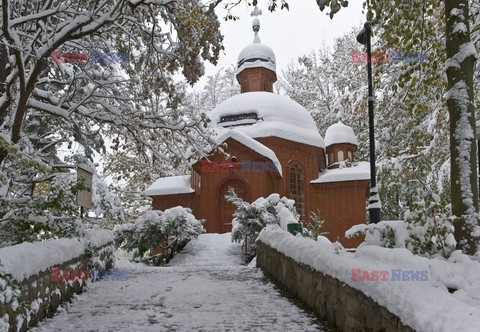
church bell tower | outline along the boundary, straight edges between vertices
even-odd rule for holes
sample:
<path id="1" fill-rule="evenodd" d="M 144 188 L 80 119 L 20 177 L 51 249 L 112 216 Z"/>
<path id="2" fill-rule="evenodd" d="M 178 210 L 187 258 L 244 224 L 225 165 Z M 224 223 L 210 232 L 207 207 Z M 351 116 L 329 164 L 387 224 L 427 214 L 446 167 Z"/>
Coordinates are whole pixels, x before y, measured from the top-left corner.
<path id="1" fill-rule="evenodd" d="M 258 18 L 263 12 L 256 7 L 255 10 L 250 14 L 255 17 L 252 24 L 254 35 L 254 39 L 253 43 L 244 48 L 240 53 L 238 59 L 237 74 L 236 76 L 238 81 L 241 86 L 241 93 L 260 91 L 269 92 L 273 92 L 273 83 L 277 80 L 276 71 L 276 59 L 273 50 L 268 46 L 261 43 L 258 33 L 260 29 L 260 22 Z"/>

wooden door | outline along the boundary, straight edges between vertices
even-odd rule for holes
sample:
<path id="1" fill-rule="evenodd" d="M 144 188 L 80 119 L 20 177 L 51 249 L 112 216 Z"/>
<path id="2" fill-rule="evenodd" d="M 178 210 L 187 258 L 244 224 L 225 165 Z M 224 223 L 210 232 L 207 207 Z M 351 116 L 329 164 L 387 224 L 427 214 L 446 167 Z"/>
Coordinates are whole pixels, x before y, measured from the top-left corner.
<path id="1" fill-rule="evenodd" d="M 219 221 L 217 229 L 219 233 L 224 233 L 231 232 L 232 228 L 232 224 L 233 214 L 235 211 L 235 206 L 228 202 L 225 198 L 229 187 L 232 187 L 237 195 L 244 200 L 249 201 L 250 199 L 250 189 L 247 183 L 241 179 L 235 178 L 226 181 L 220 188 L 219 195 Z"/>

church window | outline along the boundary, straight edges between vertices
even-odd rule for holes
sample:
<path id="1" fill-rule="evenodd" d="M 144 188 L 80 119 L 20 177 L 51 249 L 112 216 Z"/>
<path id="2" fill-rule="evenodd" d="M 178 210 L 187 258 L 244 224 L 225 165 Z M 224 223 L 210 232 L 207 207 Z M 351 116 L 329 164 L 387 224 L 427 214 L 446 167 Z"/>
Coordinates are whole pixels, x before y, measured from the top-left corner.
<path id="1" fill-rule="evenodd" d="M 353 158 L 352 153 L 353 152 L 349 151 L 348 151 L 347 155 L 348 153 L 348 158 L 350 162 L 353 162 Z"/>
<path id="2" fill-rule="evenodd" d="M 247 92 L 247 84 L 248 83 L 244 82 L 241 87 L 241 93 L 243 93 Z"/>
<path id="3" fill-rule="evenodd" d="M 344 161 L 344 153 L 341 149 L 339 152 L 338 150 L 338 162 L 340 162 Z"/>
<path id="4" fill-rule="evenodd" d="M 264 82 L 264 91 L 268 91 L 268 82 Z"/>
<path id="5" fill-rule="evenodd" d="M 290 164 L 289 173 L 289 184 L 290 186 L 289 191 L 290 193 L 289 198 L 294 200 L 298 214 L 300 215 L 300 220 L 305 222 L 305 202 L 304 179 L 304 174 L 303 169 L 300 164 L 296 163 Z"/>
<path id="6" fill-rule="evenodd" d="M 217 123 L 225 127 L 229 127 L 243 125 L 251 124 L 255 123 L 259 120 L 258 115 L 255 111 L 251 113 L 244 113 L 224 116 L 219 119 L 221 120 Z"/>
<path id="7" fill-rule="evenodd" d="M 334 154 L 332 153 L 329 154 L 329 159 L 328 161 L 329 165 L 333 164 L 334 162 Z"/>

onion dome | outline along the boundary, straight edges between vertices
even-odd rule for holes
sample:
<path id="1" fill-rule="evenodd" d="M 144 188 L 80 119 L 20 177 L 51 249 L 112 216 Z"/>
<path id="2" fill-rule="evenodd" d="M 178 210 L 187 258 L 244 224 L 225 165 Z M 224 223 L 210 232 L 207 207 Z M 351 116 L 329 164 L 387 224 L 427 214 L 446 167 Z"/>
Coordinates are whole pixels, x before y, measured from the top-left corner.
<path id="1" fill-rule="evenodd" d="M 346 125 L 345 126 L 341 121 L 331 126 L 326 130 L 325 137 L 325 141 L 326 147 L 330 146 L 334 144 L 350 144 L 358 146 L 358 140 L 352 128 Z"/>

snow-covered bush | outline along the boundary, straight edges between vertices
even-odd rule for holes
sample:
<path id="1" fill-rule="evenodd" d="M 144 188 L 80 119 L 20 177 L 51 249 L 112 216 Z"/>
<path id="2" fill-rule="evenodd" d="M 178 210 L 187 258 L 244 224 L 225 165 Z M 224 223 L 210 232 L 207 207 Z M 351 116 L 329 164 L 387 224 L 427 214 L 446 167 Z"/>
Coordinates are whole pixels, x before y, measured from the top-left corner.
<path id="1" fill-rule="evenodd" d="M 204 220 L 197 220 L 188 208 L 178 206 L 164 211 L 149 211 L 132 223 L 117 226 L 115 230 L 115 243 L 117 247 L 133 253 L 133 258 L 141 258 L 152 249 L 161 246 L 164 248 L 164 255 L 168 261 L 173 255 L 177 251 L 192 239 L 197 237 L 204 232 L 203 224 Z"/>
<path id="2" fill-rule="evenodd" d="M 21 293 L 22 287 L 20 283 L 14 279 L 11 274 L 6 273 L 4 266 L 2 265 L 0 260 L 0 305 L 5 308 L 9 307 L 10 308 L 15 311 L 24 306 L 25 306 L 25 302 L 21 297 Z M 1 320 L 4 317 L 0 317 Z M 2 326 L 0 323 L 0 329 Z"/>
<path id="3" fill-rule="evenodd" d="M 238 197 L 232 188 L 229 188 L 228 193 L 225 198 L 237 208 L 233 215 L 232 241 L 242 242 L 246 247 L 247 254 L 248 258 L 253 258 L 255 255 L 256 246 L 255 242 L 261 230 L 268 224 L 278 224 L 282 229 L 287 230 L 287 225 L 293 223 L 299 223 L 299 216 L 295 209 L 295 201 L 284 197 L 280 198 L 280 194 L 272 194 L 265 198 L 261 197 L 252 203 L 249 203 Z"/>
<path id="4" fill-rule="evenodd" d="M 345 236 L 348 238 L 355 238 L 365 234 L 365 243 L 369 245 L 374 245 L 389 248 L 404 248 L 409 235 L 407 228 L 407 224 L 401 220 L 397 220 L 395 221 L 382 221 L 377 224 L 362 224 L 356 225 L 346 231 Z"/>
<path id="5" fill-rule="evenodd" d="M 383 221 L 377 224 L 362 225 L 356 225 L 346 232 L 346 237 L 350 238 L 365 234 L 365 243 L 371 245 L 376 245 L 389 248 L 406 248 L 415 254 L 428 257 L 439 255 L 447 258 L 455 249 L 456 243 L 454 237 L 454 227 L 449 209 L 449 205 L 442 203 L 439 196 L 434 194 L 430 193 L 413 203 L 411 209 L 407 210 L 404 220 L 394 221 Z"/>

